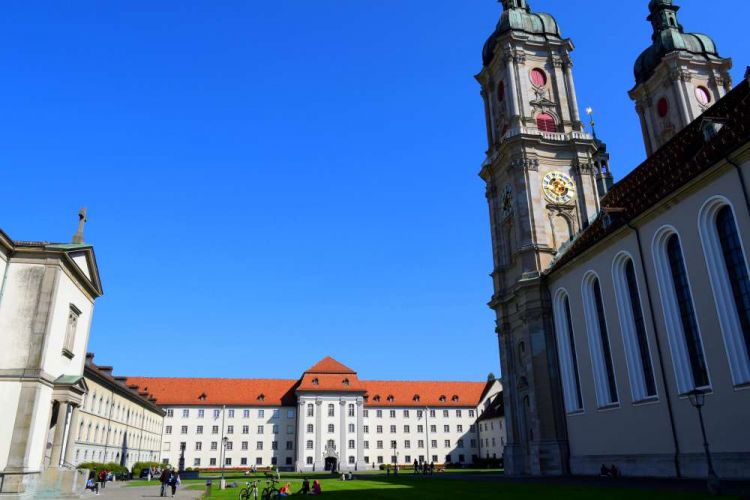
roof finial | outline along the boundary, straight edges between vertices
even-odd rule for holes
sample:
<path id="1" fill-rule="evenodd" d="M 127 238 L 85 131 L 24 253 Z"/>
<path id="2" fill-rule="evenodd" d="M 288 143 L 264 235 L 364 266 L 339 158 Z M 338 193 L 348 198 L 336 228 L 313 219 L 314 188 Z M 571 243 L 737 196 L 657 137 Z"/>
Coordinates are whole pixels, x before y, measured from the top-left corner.
<path id="1" fill-rule="evenodd" d="M 586 108 L 586 113 L 589 117 L 590 121 L 590 126 L 592 131 L 592 135 L 595 140 L 597 139 L 595 128 L 594 113 L 594 109 L 590 106 Z"/>
<path id="2" fill-rule="evenodd" d="M 85 223 L 87 222 L 87 210 L 85 207 L 80 209 L 78 214 L 79 220 L 77 232 L 73 236 L 72 242 L 78 244 L 82 244 L 84 241 L 83 236 Z"/>

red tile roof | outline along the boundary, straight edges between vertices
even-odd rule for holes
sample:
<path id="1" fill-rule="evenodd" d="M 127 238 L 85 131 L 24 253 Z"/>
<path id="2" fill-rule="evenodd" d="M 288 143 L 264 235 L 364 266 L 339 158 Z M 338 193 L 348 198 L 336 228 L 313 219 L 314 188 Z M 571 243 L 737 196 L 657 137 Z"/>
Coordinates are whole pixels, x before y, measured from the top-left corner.
<path id="1" fill-rule="evenodd" d="M 356 374 L 355 371 L 339 362 L 330 356 L 327 356 L 312 367 L 305 371 L 305 373 L 328 374 Z"/>
<path id="2" fill-rule="evenodd" d="M 162 406 L 179 405 L 213 406 L 217 405 L 272 406 L 296 406 L 295 390 L 298 380 L 272 379 L 231 379 L 209 378 L 166 378 L 128 377 L 127 383 L 137 385 L 143 390 L 155 395 Z"/>
<path id="3" fill-rule="evenodd" d="M 327 357 L 304 373 L 300 380 L 260 379 L 179 378 L 128 377 L 127 384 L 136 386 L 156 396 L 160 405 L 199 405 L 212 406 L 219 405 L 242 406 L 296 406 L 296 392 L 355 392 L 363 394 L 368 407 L 476 407 L 483 396 L 487 382 L 391 381 L 361 381 L 353 370 L 331 358 Z"/>

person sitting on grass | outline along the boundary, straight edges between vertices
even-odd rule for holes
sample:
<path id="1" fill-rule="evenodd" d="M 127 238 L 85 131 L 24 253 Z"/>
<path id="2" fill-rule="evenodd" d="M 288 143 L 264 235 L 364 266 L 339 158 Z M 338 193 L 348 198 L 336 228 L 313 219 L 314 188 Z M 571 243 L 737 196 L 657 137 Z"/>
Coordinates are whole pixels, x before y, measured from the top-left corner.
<path id="1" fill-rule="evenodd" d="M 310 484 L 308 478 L 305 477 L 303 480 L 302 487 L 298 494 L 306 495 L 310 494 Z"/>
<path id="2" fill-rule="evenodd" d="M 283 497 L 289 496 L 292 494 L 291 487 L 290 483 L 286 483 L 279 491 L 279 496 L 285 496 Z"/>
<path id="3" fill-rule="evenodd" d="M 91 490 L 97 495 L 99 495 L 99 487 L 97 483 L 94 479 L 90 477 L 87 481 L 85 487 L 86 490 Z"/>
<path id="4" fill-rule="evenodd" d="M 312 488 L 312 495 L 318 496 L 317 495 L 322 495 L 322 491 L 320 483 L 318 480 L 314 480 Z"/>

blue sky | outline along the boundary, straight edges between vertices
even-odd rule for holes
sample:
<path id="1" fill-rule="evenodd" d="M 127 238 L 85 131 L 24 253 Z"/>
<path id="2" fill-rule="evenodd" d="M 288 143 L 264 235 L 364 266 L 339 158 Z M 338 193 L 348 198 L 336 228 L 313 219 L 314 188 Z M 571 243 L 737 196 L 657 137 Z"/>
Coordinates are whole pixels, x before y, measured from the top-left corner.
<path id="1" fill-rule="evenodd" d="M 116 373 L 134 375 L 248 377 L 293 377 L 325 355 L 332 355 L 369 378 L 480 380 L 499 369 L 493 314 L 485 305 L 491 294 L 491 257 L 484 187 L 477 175 L 486 148 L 482 102 L 473 75 L 480 70 L 482 45 L 499 18 L 500 6 L 492 0 L 451 1 L 439 0 L 130 1 L 6 2 L 0 22 L 0 110 L 1 227 L 16 239 L 68 241 L 75 230 L 77 208 L 88 206 L 90 218 L 85 237 L 96 249 L 106 294 L 97 303 L 89 347 L 99 363 L 116 365 Z M 533 0 L 532 8 L 553 13 L 576 45 L 574 70 L 580 105 L 595 107 L 598 135 L 609 144 L 615 176 L 620 178 L 644 157 L 637 117 L 626 93 L 633 85 L 632 63 L 650 41 L 646 0 L 619 2 Z M 712 34 L 723 56 L 735 56 L 734 80 L 742 78 L 749 50 L 744 28 L 750 5 L 742 0 L 720 0 L 710 9 L 696 0 L 684 0 L 680 18 L 686 29 Z"/>

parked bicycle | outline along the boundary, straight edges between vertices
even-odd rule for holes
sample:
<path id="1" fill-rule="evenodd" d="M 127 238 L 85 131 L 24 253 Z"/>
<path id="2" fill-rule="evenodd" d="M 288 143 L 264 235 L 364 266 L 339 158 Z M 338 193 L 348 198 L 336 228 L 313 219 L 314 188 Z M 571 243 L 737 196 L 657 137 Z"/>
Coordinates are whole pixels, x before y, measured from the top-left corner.
<path id="1" fill-rule="evenodd" d="M 263 490 L 261 498 L 263 500 L 277 500 L 279 497 L 279 489 L 276 485 L 280 482 L 274 478 L 266 478 L 266 486 Z"/>
<path id="2" fill-rule="evenodd" d="M 258 480 L 246 483 L 246 487 L 241 490 L 239 496 L 239 500 L 258 500 Z"/>

